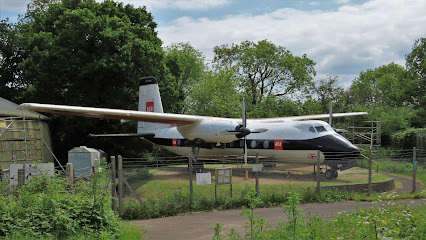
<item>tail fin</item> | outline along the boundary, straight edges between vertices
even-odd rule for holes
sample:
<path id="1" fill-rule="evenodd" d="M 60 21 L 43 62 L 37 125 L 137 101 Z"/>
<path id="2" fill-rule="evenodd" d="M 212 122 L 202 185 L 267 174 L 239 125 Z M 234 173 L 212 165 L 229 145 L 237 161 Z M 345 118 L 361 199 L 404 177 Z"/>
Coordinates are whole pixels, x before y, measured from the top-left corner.
<path id="1" fill-rule="evenodd" d="M 139 102 L 138 111 L 155 112 L 163 113 L 163 108 L 159 90 L 157 80 L 153 77 L 145 77 L 140 80 L 139 91 Z M 152 123 L 144 122 L 138 122 L 138 128 L 137 133 L 154 133 L 156 129 L 163 128 L 167 127 L 167 124 Z"/>

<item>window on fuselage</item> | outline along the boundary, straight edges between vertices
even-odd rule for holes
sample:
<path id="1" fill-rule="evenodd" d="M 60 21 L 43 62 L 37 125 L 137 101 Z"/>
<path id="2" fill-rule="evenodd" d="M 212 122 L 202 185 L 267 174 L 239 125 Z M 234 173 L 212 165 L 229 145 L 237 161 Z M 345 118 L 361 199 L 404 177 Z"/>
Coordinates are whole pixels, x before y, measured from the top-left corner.
<path id="1" fill-rule="evenodd" d="M 315 133 L 316 132 L 314 128 L 315 127 L 311 127 L 310 126 L 309 131 Z"/>
<path id="2" fill-rule="evenodd" d="M 327 131 L 325 127 L 323 126 L 316 126 L 315 129 L 318 130 L 316 131 L 320 133 L 321 132 L 326 132 Z"/>

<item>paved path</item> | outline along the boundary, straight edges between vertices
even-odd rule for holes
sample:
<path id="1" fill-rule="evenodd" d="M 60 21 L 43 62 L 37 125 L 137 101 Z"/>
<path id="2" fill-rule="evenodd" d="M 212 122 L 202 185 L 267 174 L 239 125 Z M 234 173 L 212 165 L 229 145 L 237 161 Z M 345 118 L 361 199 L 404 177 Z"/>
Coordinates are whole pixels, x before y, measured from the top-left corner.
<path id="1" fill-rule="evenodd" d="M 213 236 L 213 231 L 210 225 L 214 225 L 218 222 L 225 225 L 225 232 L 227 232 L 232 228 L 236 229 L 238 232 L 243 233 L 247 218 L 240 216 L 242 209 L 230 210 L 202 213 L 180 216 L 168 217 L 164 218 L 132 221 L 132 224 L 137 225 L 146 230 L 145 238 L 149 240 L 165 240 L 172 239 L 177 240 L 198 239 L 202 240 L 209 239 Z M 318 215 L 326 219 L 330 219 L 336 217 L 339 212 L 348 212 L 356 210 L 358 207 L 363 208 L 370 208 L 380 205 L 369 202 L 359 202 L 350 201 L 342 203 L 314 204 L 302 204 L 305 216 L 313 216 Z M 287 221 L 286 214 L 283 213 L 283 208 L 278 207 L 272 208 L 262 208 L 254 210 L 256 215 L 267 220 L 272 226 L 276 226 L 280 222 Z M 396 191 L 400 193 L 407 193 L 411 192 L 412 183 L 410 178 L 397 176 L 388 174 L 403 184 L 402 188 Z M 426 199 L 417 199 L 413 200 L 400 200 L 395 202 L 412 206 L 426 204 Z M 422 184 L 416 185 L 417 191 L 423 189 Z M 389 203 L 379 203 L 385 206 Z"/>
<path id="2" fill-rule="evenodd" d="M 392 174 L 386 173 L 387 176 L 393 178 L 394 178 L 402 183 L 402 187 L 401 188 L 396 190 L 397 193 L 411 193 L 412 189 L 412 178 L 407 177 L 399 176 Z M 416 191 L 422 191 L 424 186 L 418 181 L 416 181 Z"/>

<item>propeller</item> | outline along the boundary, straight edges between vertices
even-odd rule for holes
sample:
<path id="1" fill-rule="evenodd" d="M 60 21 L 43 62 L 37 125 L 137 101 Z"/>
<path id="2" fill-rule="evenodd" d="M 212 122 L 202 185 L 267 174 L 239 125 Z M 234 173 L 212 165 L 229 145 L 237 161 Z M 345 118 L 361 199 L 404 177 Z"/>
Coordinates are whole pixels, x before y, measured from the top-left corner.
<path id="1" fill-rule="evenodd" d="M 236 137 L 243 140 L 244 142 L 244 163 L 247 164 L 247 143 L 246 136 L 252 133 L 262 133 L 268 131 L 268 129 L 262 128 L 255 129 L 251 129 L 247 128 L 247 120 L 246 113 L 245 100 L 243 97 L 242 106 L 242 124 L 240 124 L 233 130 L 228 130 L 221 133 L 228 134 L 235 134 Z"/>

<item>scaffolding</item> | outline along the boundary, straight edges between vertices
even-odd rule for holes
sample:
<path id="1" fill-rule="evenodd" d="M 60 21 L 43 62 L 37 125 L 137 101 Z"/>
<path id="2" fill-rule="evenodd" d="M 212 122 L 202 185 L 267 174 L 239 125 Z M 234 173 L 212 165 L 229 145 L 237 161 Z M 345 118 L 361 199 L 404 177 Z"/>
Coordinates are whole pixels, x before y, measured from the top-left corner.
<path id="1" fill-rule="evenodd" d="M 0 118 L 0 169 L 8 168 L 9 163 L 28 163 L 43 162 L 43 144 L 46 144 L 43 138 L 43 123 L 39 120 L 27 119 L 24 117 L 8 117 L 4 118 Z"/>
<path id="2" fill-rule="evenodd" d="M 350 142 L 358 146 L 381 146 L 381 121 L 364 121 L 362 122 L 353 122 L 351 126 L 346 127 L 347 131 L 344 135 Z"/>

